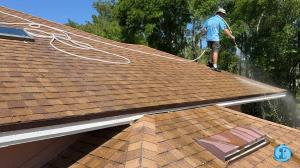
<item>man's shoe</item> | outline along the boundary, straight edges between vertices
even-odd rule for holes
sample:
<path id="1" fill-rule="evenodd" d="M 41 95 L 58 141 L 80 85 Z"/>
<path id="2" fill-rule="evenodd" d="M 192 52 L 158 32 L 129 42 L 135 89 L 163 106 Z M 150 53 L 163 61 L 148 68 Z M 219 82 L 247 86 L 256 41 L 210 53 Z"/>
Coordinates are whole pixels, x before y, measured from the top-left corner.
<path id="1" fill-rule="evenodd" d="M 207 64 L 208 67 L 212 68 L 213 67 L 213 63 L 209 62 Z"/>
<path id="2" fill-rule="evenodd" d="M 222 71 L 218 68 L 212 67 L 211 69 L 217 72 L 221 72 Z"/>

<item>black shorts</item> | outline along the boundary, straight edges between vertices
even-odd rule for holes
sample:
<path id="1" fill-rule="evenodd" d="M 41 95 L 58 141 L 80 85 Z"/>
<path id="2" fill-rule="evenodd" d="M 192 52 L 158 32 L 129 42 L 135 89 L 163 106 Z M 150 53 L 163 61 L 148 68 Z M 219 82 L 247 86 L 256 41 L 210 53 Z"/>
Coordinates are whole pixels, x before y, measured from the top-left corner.
<path id="1" fill-rule="evenodd" d="M 220 42 L 218 41 L 208 41 L 208 46 L 211 50 L 212 49 L 213 52 L 219 52 L 221 47 Z"/>

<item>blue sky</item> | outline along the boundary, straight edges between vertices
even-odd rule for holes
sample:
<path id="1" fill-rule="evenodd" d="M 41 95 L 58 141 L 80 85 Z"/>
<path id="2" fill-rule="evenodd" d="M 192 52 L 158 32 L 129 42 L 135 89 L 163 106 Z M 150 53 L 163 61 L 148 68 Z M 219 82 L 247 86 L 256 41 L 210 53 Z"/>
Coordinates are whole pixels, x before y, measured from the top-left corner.
<path id="1" fill-rule="evenodd" d="M 54 21 L 60 23 L 66 23 L 68 19 L 70 19 L 78 23 L 83 23 L 86 21 L 90 21 L 91 19 L 92 14 L 96 14 L 97 13 L 92 6 L 92 3 L 97 0 L 0 0 L 0 5 L 3 6 L 20 11 L 49 20 Z"/>

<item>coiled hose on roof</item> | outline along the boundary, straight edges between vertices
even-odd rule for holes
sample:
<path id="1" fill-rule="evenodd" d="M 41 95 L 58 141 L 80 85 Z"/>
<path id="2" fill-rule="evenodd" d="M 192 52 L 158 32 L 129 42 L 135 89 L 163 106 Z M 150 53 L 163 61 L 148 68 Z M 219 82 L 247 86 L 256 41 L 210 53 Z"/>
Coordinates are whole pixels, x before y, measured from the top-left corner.
<path id="1" fill-rule="evenodd" d="M 199 57 L 193 60 L 180 59 L 173 57 L 169 57 L 158 54 L 146 52 L 117 45 L 115 44 L 109 43 L 99 40 L 97 40 L 80 35 L 60 29 L 50 26 L 43 24 L 37 23 L 27 19 L 11 14 L 4 12 L 0 10 L 0 13 L 20 19 L 28 23 L 14 22 L 13 23 L 7 22 L 0 22 L 0 24 L 5 25 L 23 25 L 31 27 L 23 29 L 30 35 L 34 37 L 41 38 L 45 38 L 50 39 L 49 44 L 56 50 L 61 52 L 78 58 L 101 62 L 111 64 L 130 64 L 131 60 L 124 56 L 96 48 L 91 45 L 90 44 L 78 41 L 72 39 L 70 35 L 77 37 L 83 38 L 95 42 L 100 43 L 111 46 L 143 54 L 155 56 L 177 61 L 186 62 L 191 62 L 199 60 L 204 54 L 206 50 L 204 50 Z M 90 50 L 100 52 L 114 56 L 122 59 L 125 61 L 109 61 L 104 59 L 100 59 L 92 58 L 86 56 L 75 54 L 59 48 L 54 45 L 54 41 L 58 41 L 73 48 L 84 50 Z M 61 33 L 53 33 L 41 30 L 41 26 L 42 27 L 48 28 Z M 38 32 L 40 33 L 33 33 Z M 67 42 L 64 41 L 69 41 Z"/>

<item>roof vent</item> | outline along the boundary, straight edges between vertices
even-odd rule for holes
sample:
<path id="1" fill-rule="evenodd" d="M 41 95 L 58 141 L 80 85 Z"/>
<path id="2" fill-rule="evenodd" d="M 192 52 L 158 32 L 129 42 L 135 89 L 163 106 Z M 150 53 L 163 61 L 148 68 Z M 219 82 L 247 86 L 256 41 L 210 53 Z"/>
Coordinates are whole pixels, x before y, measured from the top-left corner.
<path id="1" fill-rule="evenodd" d="M 221 160 L 229 162 L 231 162 L 248 154 L 268 144 L 268 141 L 266 135 L 253 128 L 237 127 L 232 129 L 231 129 L 215 135 L 203 139 L 197 140 L 198 143 L 209 151 Z"/>
<path id="2" fill-rule="evenodd" d="M 0 38 L 10 39 L 26 41 L 34 41 L 34 40 L 25 30 L 21 29 L 8 27 L 4 27 L 0 26 Z"/>

